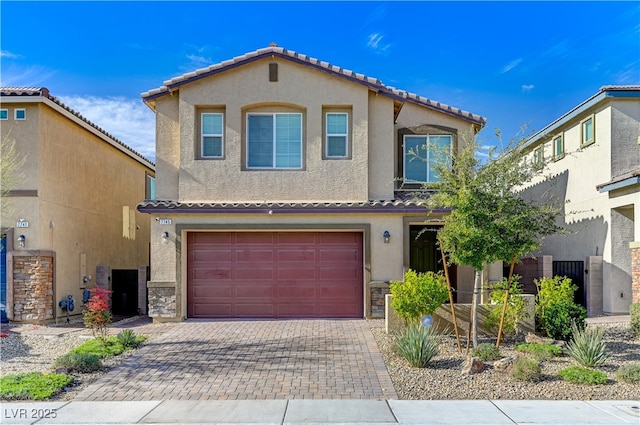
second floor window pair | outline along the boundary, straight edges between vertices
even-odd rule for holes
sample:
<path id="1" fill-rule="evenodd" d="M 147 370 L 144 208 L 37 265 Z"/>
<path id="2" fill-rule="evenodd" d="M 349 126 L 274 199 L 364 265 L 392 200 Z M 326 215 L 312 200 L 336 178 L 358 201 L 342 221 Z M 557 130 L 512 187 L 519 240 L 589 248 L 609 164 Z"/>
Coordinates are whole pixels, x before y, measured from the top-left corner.
<path id="1" fill-rule="evenodd" d="M 440 180 L 437 170 L 438 164 L 446 163 L 450 166 L 451 162 L 452 135 L 405 135 L 403 140 L 404 160 L 403 168 L 404 170 L 404 182 L 409 183 L 432 183 Z"/>

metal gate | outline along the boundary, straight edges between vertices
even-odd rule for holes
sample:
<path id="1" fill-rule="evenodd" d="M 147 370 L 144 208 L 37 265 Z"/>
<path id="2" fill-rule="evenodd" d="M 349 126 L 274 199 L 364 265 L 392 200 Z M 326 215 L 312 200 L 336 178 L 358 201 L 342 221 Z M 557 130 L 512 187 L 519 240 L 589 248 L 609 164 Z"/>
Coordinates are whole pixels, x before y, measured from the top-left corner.
<path id="1" fill-rule="evenodd" d="M 586 308 L 586 292 L 584 286 L 584 261 L 553 261 L 553 276 L 565 276 L 571 279 L 573 284 L 575 284 L 578 288 L 574 294 L 574 302 L 583 306 Z"/>

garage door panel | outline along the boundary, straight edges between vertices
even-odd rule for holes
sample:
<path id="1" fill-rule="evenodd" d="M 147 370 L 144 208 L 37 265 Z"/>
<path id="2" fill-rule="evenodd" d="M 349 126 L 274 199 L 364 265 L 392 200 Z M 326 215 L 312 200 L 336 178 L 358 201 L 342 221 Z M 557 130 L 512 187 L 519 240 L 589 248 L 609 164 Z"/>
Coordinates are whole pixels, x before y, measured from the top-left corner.
<path id="1" fill-rule="evenodd" d="M 187 259 L 188 317 L 266 317 L 277 318 L 300 317 L 340 317 L 363 318 L 363 274 L 362 233 L 343 232 L 212 232 L 188 234 Z"/>
<path id="2" fill-rule="evenodd" d="M 277 273 L 277 278 L 279 281 L 284 280 L 302 280 L 300 281 L 310 280 L 312 281 L 317 280 L 318 273 L 316 267 L 302 268 L 285 268 L 279 267 Z"/>

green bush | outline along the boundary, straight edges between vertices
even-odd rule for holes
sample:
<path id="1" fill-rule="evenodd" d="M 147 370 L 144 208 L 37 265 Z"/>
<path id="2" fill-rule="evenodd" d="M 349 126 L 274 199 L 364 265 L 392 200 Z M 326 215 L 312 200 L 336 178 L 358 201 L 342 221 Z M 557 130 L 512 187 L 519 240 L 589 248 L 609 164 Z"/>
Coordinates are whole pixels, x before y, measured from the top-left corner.
<path id="1" fill-rule="evenodd" d="M 75 377 L 64 374 L 43 374 L 39 372 L 33 372 L 31 373 L 25 373 L 8 375 L 0 378 L 0 397 L 4 400 L 46 400 L 57 394 L 74 381 Z"/>
<path id="2" fill-rule="evenodd" d="M 538 292 L 536 296 L 536 302 L 535 311 L 537 320 L 541 320 L 545 315 L 547 309 L 552 305 L 562 302 L 574 302 L 574 294 L 578 287 L 574 284 L 572 282 L 570 278 L 558 276 L 551 277 L 546 277 L 534 280 L 534 284 L 536 285 Z"/>
<path id="3" fill-rule="evenodd" d="M 99 356 L 86 353 L 82 354 L 71 352 L 59 358 L 58 358 L 54 364 L 54 368 L 65 368 L 67 371 L 72 372 L 88 373 L 100 370 L 103 366 Z"/>
<path id="4" fill-rule="evenodd" d="M 439 352 L 439 345 L 441 341 L 441 337 L 437 332 L 433 326 L 426 328 L 420 325 L 415 324 L 411 324 L 400 334 L 395 337 L 395 348 L 396 352 L 407 360 L 412 367 L 424 368 Z"/>
<path id="5" fill-rule="evenodd" d="M 563 380 L 578 384 L 597 385 L 606 384 L 608 381 L 607 374 L 601 371 L 579 366 L 571 366 L 561 370 L 557 373 Z"/>
<path id="6" fill-rule="evenodd" d="M 509 299 L 507 303 L 503 325 L 503 335 L 508 335 L 512 336 L 516 334 L 518 322 L 524 318 L 526 313 L 525 309 L 526 305 L 524 299 L 520 296 L 522 292 L 521 286 L 519 282 L 520 276 L 514 274 L 509 292 Z M 506 294 L 507 280 L 505 277 L 503 281 L 495 283 L 491 287 L 489 311 L 482 325 L 485 330 L 492 333 L 497 334 L 501 318 L 504 301 Z"/>
<path id="7" fill-rule="evenodd" d="M 511 371 L 511 376 L 516 379 L 523 381 L 532 382 L 536 382 L 540 381 L 542 375 L 540 365 L 538 361 L 533 359 L 524 358 L 520 358 L 513 363 L 513 367 Z"/>
<path id="8" fill-rule="evenodd" d="M 549 360 L 554 357 L 562 355 L 563 352 L 561 347 L 552 344 L 534 343 L 520 343 L 515 346 L 516 350 L 522 352 L 527 353 L 533 356 L 536 360 L 540 361 Z"/>
<path id="9" fill-rule="evenodd" d="M 640 384 L 640 363 L 631 363 L 621 366 L 616 372 L 615 377 L 620 381 L 632 384 Z"/>
<path id="10" fill-rule="evenodd" d="M 492 361 L 500 359 L 501 357 L 499 349 L 496 345 L 489 343 L 480 343 L 477 347 L 473 348 L 471 353 L 473 357 L 478 358 L 483 361 Z"/>
<path id="11" fill-rule="evenodd" d="M 112 356 L 118 355 L 125 351 L 125 347 L 119 342 L 115 336 L 110 336 L 106 338 L 96 338 L 89 340 L 77 347 L 71 350 L 70 353 L 79 354 L 81 355 L 88 354 L 94 355 L 102 359 Z"/>
<path id="12" fill-rule="evenodd" d="M 118 342 L 126 349 L 132 349 L 138 347 L 147 337 L 136 335 L 132 329 L 123 329 L 116 337 Z"/>
<path id="13" fill-rule="evenodd" d="M 603 340 L 604 328 L 600 327 L 587 327 L 583 329 L 579 329 L 574 323 L 572 326 L 572 339 L 567 345 L 567 351 L 570 357 L 577 361 L 581 365 L 589 368 L 601 366 L 609 357 L 606 346 Z"/>
<path id="14" fill-rule="evenodd" d="M 571 301 L 562 301 L 551 305 L 546 309 L 542 319 L 542 323 L 547 334 L 550 338 L 568 341 L 571 337 L 572 333 L 572 325 L 574 322 L 579 329 L 585 329 L 586 309 L 583 307 Z"/>
<path id="15" fill-rule="evenodd" d="M 635 303 L 630 305 L 631 328 L 631 332 L 636 337 L 640 337 L 640 303 Z"/>
<path id="16" fill-rule="evenodd" d="M 407 325 L 411 323 L 418 323 L 422 316 L 431 314 L 448 299 L 448 290 L 444 274 L 435 272 L 417 273 L 413 270 L 409 270 L 405 273 L 403 282 L 393 280 L 390 284 L 390 289 L 392 296 L 392 305 L 397 315 L 403 319 Z"/>

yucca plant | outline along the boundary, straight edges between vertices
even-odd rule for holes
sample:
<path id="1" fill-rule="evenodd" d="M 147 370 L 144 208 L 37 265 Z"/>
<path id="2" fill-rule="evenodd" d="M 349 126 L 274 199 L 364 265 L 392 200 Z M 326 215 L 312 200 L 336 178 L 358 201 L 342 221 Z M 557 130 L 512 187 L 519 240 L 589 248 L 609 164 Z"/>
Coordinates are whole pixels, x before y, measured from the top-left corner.
<path id="1" fill-rule="evenodd" d="M 439 352 L 439 345 L 441 341 L 441 337 L 433 327 L 426 328 L 420 325 L 413 324 L 408 326 L 404 332 L 395 337 L 396 352 L 407 360 L 412 367 L 424 368 Z"/>
<path id="2" fill-rule="evenodd" d="M 609 357 L 606 346 L 603 340 L 604 328 L 600 327 L 588 327 L 581 329 L 574 323 L 572 326 L 572 339 L 567 345 L 567 351 L 569 356 L 585 367 L 591 368 L 601 366 Z"/>

